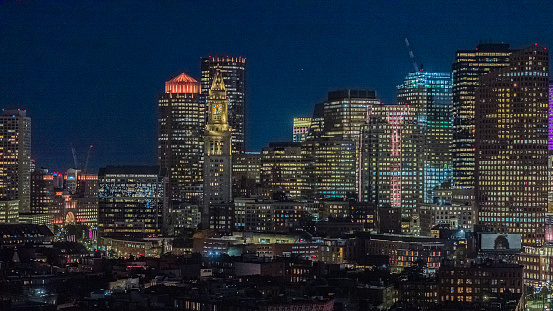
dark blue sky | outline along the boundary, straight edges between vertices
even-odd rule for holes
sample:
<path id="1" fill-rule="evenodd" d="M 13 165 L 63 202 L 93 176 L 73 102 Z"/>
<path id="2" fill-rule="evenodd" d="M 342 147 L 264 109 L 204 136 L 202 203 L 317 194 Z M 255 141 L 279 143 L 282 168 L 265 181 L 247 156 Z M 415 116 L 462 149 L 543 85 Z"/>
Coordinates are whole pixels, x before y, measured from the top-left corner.
<path id="1" fill-rule="evenodd" d="M 405 35 L 409 38 L 415 52 L 427 70 L 449 71 L 456 49 L 472 49 L 482 40 L 505 42 L 517 47 L 538 42 L 553 48 L 553 4 L 549 1 L 415 1 L 411 0 L 355 1 L 317 0 L 286 1 L 73 1 L 0 1 L 0 107 L 19 107 L 27 109 L 33 123 L 33 157 L 39 166 L 62 170 L 72 165 L 71 144 L 75 146 L 82 159 L 89 145 L 94 144 L 91 166 L 95 168 L 110 164 L 137 163 L 156 163 L 156 98 L 163 90 L 165 81 L 182 72 L 199 79 L 199 56 L 217 54 L 247 56 L 248 111 L 247 116 L 247 145 L 250 150 L 259 150 L 270 141 L 291 139 L 291 125 L 293 116 L 310 116 L 314 104 L 324 99 L 328 90 L 346 87 L 374 88 L 384 102 L 393 103 L 396 86 L 412 68 L 404 42 Z"/>

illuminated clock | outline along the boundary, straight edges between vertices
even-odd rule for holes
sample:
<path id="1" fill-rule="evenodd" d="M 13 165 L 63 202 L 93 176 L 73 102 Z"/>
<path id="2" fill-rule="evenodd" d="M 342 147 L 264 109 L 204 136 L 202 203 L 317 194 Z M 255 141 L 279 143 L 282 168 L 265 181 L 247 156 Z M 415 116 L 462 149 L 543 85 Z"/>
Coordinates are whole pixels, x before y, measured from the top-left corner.
<path id="1" fill-rule="evenodd" d="M 221 105 L 217 104 L 218 105 L 214 105 L 212 109 L 214 115 L 215 114 L 220 114 L 222 112 L 222 108 Z"/>

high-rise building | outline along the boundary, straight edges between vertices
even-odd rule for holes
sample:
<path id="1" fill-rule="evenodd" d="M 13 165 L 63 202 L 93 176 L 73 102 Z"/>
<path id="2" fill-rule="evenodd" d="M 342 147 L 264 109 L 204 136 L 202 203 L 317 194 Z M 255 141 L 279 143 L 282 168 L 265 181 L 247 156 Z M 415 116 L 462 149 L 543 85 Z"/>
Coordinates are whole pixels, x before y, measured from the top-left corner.
<path id="1" fill-rule="evenodd" d="M 271 199 L 274 195 L 278 195 L 291 199 L 297 199 L 306 196 L 309 189 L 306 173 L 306 163 L 302 153 L 302 147 L 301 143 L 285 142 L 272 142 L 268 147 L 263 149 L 261 156 L 261 189 L 263 197 Z"/>
<path id="2" fill-rule="evenodd" d="M 319 103 L 315 105 L 313 113 L 311 120 L 310 128 L 306 139 L 313 139 L 321 137 L 323 135 L 324 123 L 324 103 Z"/>
<path id="3" fill-rule="evenodd" d="M 522 234 L 522 244 L 530 246 L 538 246 L 544 243 L 545 214 L 547 210 L 548 182 L 548 89 L 549 55 L 545 48 L 537 44 L 511 53 L 508 66 L 495 69 L 485 75 L 481 76 L 480 85 L 476 93 L 475 129 L 476 133 L 476 181 L 475 194 L 480 223 L 486 225 L 498 233 Z"/>
<path id="4" fill-rule="evenodd" d="M 549 140 L 548 145 L 549 143 L 549 150 L 552 151 L 553 149 L 553 81 L 550 81 L 549 84 L 549 136 Z"/>
<path id="5" fill-rule="evenodd" d="M 293 142 L 301 142 L 305 141 L 309 133 L 309 130 L 311 126 L 311 118 L 307 118 L 295 117 L 293 120 Z"/>
<path id="6" fill-rule="evenodd" d="M 425 137 L 423 168 L 424 173 L 423 202 L 431 204 L 434 189 L 442 186 L 443 183 L 450 182 L 452 173 L 450 147 L 452 139 L 452 95 L 451 90 L 452 84 L 451 73 L 431 72 L 419 71 L 407 75 L 403 84 L 398 86 L 397 100 L 399 105 L 406 104 L 412 109 L 421 134 Z"/>
<path id="7" fill-rule="evenodd" d="M 509 48 L 509 44 L 479 44 L 475 50 L 460 50 L 456 52 L 455 62 L 453 64 L 453 86 L 452 90 L 453 98 L 453 140 L 452 145 L 453 187 L 459 189 L 470 189 L 474 188 L 474 173 L 475 161 L 474 157 L 475 143 L 475 96 L 476 90 L 479 85 L 479 77 L 498 67 L 507 66 L 509 62 L 509 55 L 513 52 Z"/>
<path id="8" fill-rule="evenodd" d="M 26 111 L 18 109 L 19 110 L 3 110 L 0 119 L 0 156 L 2 160 L 0 163 L 0 200 L 19 200 L 19 213 L 30 213 L 30 186 L 31 164 L 31 119 L 26 116 Z"/>
<path id="9" fill-rule="evenodd" d="M 357 152 L 356 143 L 351 140 L 346 140 L 330 137 L 322 137 L 317 139 L 305 141 L 302 145 L 302 156 L 310 192 L 315 199 L 356 199 L 356 158 Z"/>
<path id="10" fill-rule="evenodd" d="M 245 92 L 246 88 L 246 58 L 236 57 L 209 56 L 201 58 L 201 86 L 202 100 L 206 108 L 209 107 L 208 98 L 209 93 L 215 79 L 216 71 L 221 71 L 228 101 L 228 121 L 232 134 L 232 154 L 241 153 L 245 152 L 246 98 Z M 209 114 L 206 114 L 206 118 L 209 119 Z"/>
<path id="11" fill-rule="evenodd" d="M 165 169 L 155 166 L 108 166 L 99 170 L 98 179 L 99 186 L 98 193 L 98 231 L 100 236 L 134 237 L 139 238 L 159 236 L 163 233 L 164 225 L 164 217 L 167 207 L 167 199 L 165 195 L 167 180 Z"/>
<path id="12" fill-rule="evenodd" d="M 168 195 L 171 201 L 185 201 L 199 203 L 202 192 L 203 134 L 205 123 L 205 106 L 200 99 L 200 83 L 183 73 L 165 83 L 165 92 L 159 97 L 159 116 L 158 120 L 159 132 L 158 141 L 159 161 L 161 166 L 167 170 L 169 181 Z"/>
<path id="13" fill-rule="evenodd" d="M 261 161 L 261 152 L 246 152 L 239 154 L 233 155 L 232 162 L 233 198 L 240 197 L 248 197 L 257 196 L 259 191 L 260 185 Z"/>
<path id="14" fill-rule="evenodd" d="M 401 215 L 401 232 L 407 234 L 415 234 L 419 226 L 417 204 L 422 200 L 424 180 L 423 162 L 424 158 L 424 136 L 420 134 L 419 127 L 415 119 L 414 109 L 406 105 L 382 105 L 372 107 L 368 120 L 368 124 L 364 126 L 360 143 L 360 156 L 359 201 L 370 203 L 381 211 L 398 211 Z"/>
<path id="15" fill-rule="evenodd" d="M 53 174 L 49 173 L 47 169 L 35 169 L 31 175 L 31 193 L 30 198 L 31 202 L 31 206 L 30 214 L 46 214 L 50 211 L 52 203 L 52 199 L 54 195 L 54 178 Z"/>
<path id="16" fill-rule="evenodd" d="M 328 93 L 327 101 L 324 102 L 324 116 L 323 135 L 336 138 L 343 140 L 350 140 L 354 142 L 358 142 L 362 128 L 366 123 L 369 108 L 380 103 L 376 96 L 376 92 L 371 90 L 362 90 L 346 89 L 344 90 L 332 91 Z"/>
<path id="17" fill-rule="evenodd" d="M 214 207 L 219 204 L 229 204 L 232 200 L 232 177 L 231 130 L 229 124 L 229 99 L 228 101 L 222 70 L 216 70 L 212 85 L 207 99 L 209 112 L 209 116 L 205 131 L 203 179 L 204 184 L 203 189 L 204 193 L 203 198 L 202 223 L 206 229 L 212 222 L 211 217 L 215 217 L 215 213 L 210 212 L 217 210 L 218 215 L 225 214 L 219 212 L 221 206 Z M 220 223 L 217 219 L 214 223 Z M 228 220 L 224 220 L 226 225 Z"/>
<path id="18" fill-rule="evenodd" d="M 75 222 L 89 226 L 97 226 L 98 220 L 98 190 L 99 186 L 98 181 L 98 175 L 89 173 L 87 174 L 79 174 L 77 177 L 77 187 L 75 192 L 71 197 L 75 204 L 75 211 L 73 211 Z"/>

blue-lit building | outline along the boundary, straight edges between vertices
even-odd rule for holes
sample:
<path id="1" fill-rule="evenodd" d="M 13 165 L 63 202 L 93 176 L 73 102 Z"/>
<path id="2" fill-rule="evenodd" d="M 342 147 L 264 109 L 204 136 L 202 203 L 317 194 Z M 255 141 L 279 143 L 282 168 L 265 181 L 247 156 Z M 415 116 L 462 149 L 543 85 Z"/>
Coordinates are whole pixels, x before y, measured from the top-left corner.
<path id="1" fill-rule="evenodd" d="M 164 218 L 167 208 L 166 190 L 168 181 L 165 170 L 159 166 L 108 166 L 99 170 L 98 179 L 99 185 L 98 198 L 98 229 L 101 236 L 142 238 L 159 236 L 163 233 L 164 223 Z"/>
<path id="2" fill-rule="evenodd" d="M 452 77 L 450 72 L 431 72 L 419 71 L 407 75 L 403 84 L 399 85 L 397 98 L 398 104 L 408 105 L 413 109 L 423 140 L 424 147 L 423 167 L 424 176 L 422 201 L 426 203 L 431 203 L 434 189 L 447 182 L 451 182 L 452 174 L 452 159 L 450 148 L 452 141 Z"/>

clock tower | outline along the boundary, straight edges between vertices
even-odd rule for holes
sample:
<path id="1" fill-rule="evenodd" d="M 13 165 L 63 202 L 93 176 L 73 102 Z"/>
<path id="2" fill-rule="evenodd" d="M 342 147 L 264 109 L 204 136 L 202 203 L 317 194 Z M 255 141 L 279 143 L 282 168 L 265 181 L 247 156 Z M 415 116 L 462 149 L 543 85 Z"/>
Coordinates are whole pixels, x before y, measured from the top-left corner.
<path id="1" fill-rule="evenodd" d="M 203 170 L 204 182 L 203 189 L 204 195 L 203 199 L 202 222 L 203 228 L 209 228 L 219 230 L 231 230 L 233 225 L 232 216 L 232 188 L 231 175 L 232 171 L 231 152 L 231 130 L 228 123 L 228 98 L 221 71 L 217 70 L 207 99 L 208 107 L 208 119 L 205 130 L 204 157 L 204 166 Z"/>

